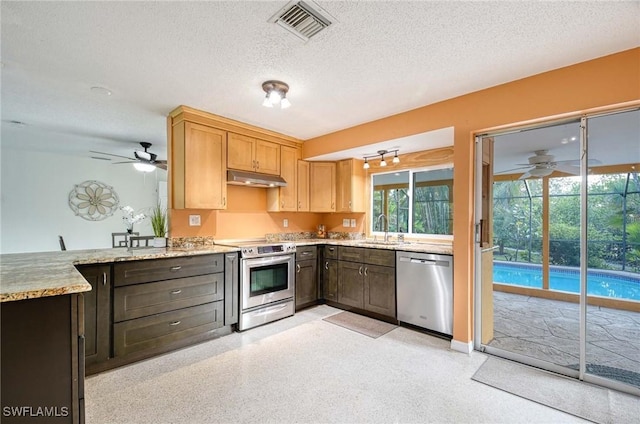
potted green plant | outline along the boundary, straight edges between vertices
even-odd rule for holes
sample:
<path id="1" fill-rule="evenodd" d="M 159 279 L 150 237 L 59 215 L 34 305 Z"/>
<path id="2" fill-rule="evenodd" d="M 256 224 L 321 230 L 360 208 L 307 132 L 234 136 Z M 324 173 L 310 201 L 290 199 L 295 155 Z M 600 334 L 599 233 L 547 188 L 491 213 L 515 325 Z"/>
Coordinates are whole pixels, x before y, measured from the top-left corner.
<path id="1" fill-rule="evenodd" d="M 153 209 L 151 215 L 151 223 L 155 238 L 154 239 L 154 247 L 166 247 L 167 242 L 165 237 L 167 232 L 167 217 L 166 210 L 162 208 L 159 202 Z"/>

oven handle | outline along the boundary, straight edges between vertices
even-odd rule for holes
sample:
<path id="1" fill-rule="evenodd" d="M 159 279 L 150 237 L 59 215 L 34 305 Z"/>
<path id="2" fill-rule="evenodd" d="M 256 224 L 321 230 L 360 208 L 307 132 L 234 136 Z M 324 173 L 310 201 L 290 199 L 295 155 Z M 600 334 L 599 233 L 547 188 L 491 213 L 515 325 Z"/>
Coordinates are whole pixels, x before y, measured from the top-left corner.
<path id="1" fill-rule="evenodd" d="M 294 254 L 288 254 L 286 255 L 270 256 L 266 257 L 252 258 L 245 258 L 241 259 L 243 265 L 253 266 L 260 265 L 270 265 L 274 264 L 287 263 L 293 261 L 295 257 Z"/>
<path id="2" fill-rule="evenodd" d="M 286 303 L 279 305 L 271 306 L 259 309 L 260 310 L 255 311 L 255 316 L 265 315 L 280 311 L 286 308 L 288 306 Z"/>

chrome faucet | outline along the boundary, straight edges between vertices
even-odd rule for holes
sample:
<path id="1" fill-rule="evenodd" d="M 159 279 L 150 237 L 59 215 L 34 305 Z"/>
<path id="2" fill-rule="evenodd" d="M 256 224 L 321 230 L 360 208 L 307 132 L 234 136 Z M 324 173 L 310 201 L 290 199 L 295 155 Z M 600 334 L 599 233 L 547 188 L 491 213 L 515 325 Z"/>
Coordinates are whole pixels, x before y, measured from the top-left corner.
<path id="1" fill-rule="evenodd" d="M 380 214 L 377 219 L 377 220 L 378 227 L 382 230 L 382 228 L 380 222 L 381 218 L 384 218 L 385 223 L 384 232 L 384 242 L 387 242 L 388 240 L 388 219 L 386 215 L 384 214 Z"/>

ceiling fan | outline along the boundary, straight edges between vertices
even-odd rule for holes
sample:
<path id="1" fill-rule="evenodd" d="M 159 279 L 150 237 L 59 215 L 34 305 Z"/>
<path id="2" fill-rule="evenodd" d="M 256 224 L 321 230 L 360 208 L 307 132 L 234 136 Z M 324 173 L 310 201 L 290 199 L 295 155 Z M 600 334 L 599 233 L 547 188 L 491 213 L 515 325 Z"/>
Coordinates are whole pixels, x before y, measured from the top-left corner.
<path id="1" fill-rule="evenodd" d="M 520 180 L 530 178 L 541 178 L 549 175 L 556 170 L 562 172 L 573 175 L 580 175 L 580 167 L 575 164 L 579 164 L 579 160 L 573 160 L 555 161 L 555 156 L 548 154 L 548 150 L 534 150 L 534 155 L 528 158 L 528 164 L 515 164 L 523 166 L 500 172 L 500 174 L 509 173 L 515 171 L 527 169 L 519 178 Z"/>
<path id="2" fill-rule="evenodd" d="M 140 142 L 140 145 L 143 147 L 144 151 L 134 150 L 134 158 L 119 155 L 95 151 L 89 151 L 98 154 L 128 159 L 127 161 L 117 162 L 113 164 L 133 163 L 136 168 L 141 171 L 149 172 L 154 169 L 151 166 L 165 170 L 167 170 L 167 161 L 157 159 L 157 155 L 148 151 L 148 150 L 153 144 L 148 142 Z"/>

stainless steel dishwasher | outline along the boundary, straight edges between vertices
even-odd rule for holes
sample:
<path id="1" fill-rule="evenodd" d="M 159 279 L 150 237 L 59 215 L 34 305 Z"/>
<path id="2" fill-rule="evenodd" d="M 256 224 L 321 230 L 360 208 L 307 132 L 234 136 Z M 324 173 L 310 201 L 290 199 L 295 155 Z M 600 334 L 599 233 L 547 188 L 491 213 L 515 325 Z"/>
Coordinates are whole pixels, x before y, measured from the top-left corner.
<path id="1" fill-rule="evenodd" d="M 448 335 L 452 335 L 453 307 L 453 289 L 452 256 L 398 251 L 396 255 L 397 307 L 397 316 L 399 321 Z"/>

